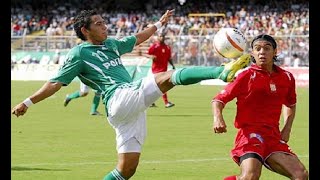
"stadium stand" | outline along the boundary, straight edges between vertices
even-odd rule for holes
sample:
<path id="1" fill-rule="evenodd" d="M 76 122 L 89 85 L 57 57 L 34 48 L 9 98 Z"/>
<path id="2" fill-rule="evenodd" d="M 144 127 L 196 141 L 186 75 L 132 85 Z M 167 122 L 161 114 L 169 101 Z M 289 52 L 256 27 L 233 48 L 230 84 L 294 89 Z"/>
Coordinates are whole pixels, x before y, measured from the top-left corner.
<path id="1" fill-rule="evenodd" d="M 218 57 L 209 49 L 211 48 L 210 42 L 214 34 L 222 27 L 235 27 L 244 32 L 248 39 L 260 33 L 267 33 L 276 37 L 279 42 L 279 59 L 283 61 L 286 59 L 292 59 L 293 51 L 302 59 L 300 66 L 308 66 L 309 58 L 309 1 L 305 0 L 298 0 L 270 1 L 266 2 L 257 0 L 253 1 L 246 0 L 242 1 L 216 0 L 218 1 L 202 1 L 188 0 L 181 6 L 178 1 L 163 0 L 163 1 L 147 0 L 136 2 L 133 7 L 128 7 L 128 3 L 113 3 L 109 0 L 102 2 L 95 0 L 92 1 L 84 0 L 80 3 L 74 0 L 58 0 L 53 3 L 47 0 L 43 0 L 39 1 L 31 0 L 26 3 L 21 0 L 11 1 L 12 45 L 12 52 L 21 50 L 52 51 L 59 49 L 63 51 L 73 46 L 76 40 L 72 30 L 72 25 L 73 17 L 82 9 L 89 8 L 93 8 L 100 12 L 108 24 L 109 32 L 109 36 L 119 37 L 132 34 L 142 30 L 144 27 L 154 23 L 159 17 L 165 9 L 176 8 L 175 15 L 163 30 L 170 39 L 169 45 L 173 46 L 173 55 L 175 63 L 187 65 L 203 65 L 222 64 L 225 60 Z M 136 48 L 129 56 L 142 55 L 151 42 L 151 41 Z M 34 34 L 39 31 L 42 34 Z M 293 64 L 290 60 L 289 65 Z"/>

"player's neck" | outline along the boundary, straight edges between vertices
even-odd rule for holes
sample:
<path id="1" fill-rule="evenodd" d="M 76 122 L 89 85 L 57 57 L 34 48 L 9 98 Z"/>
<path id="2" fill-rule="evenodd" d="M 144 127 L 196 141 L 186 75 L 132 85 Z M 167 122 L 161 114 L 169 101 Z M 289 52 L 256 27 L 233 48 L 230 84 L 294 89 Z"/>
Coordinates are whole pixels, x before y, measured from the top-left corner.
<path id="1" fill-rule="evenodd" d="M 89 39 L 85 42 L 87 42 L 94 45 L 102 45 L 103 43 L 103 41 L 98 41 L 90 39 Z"/>

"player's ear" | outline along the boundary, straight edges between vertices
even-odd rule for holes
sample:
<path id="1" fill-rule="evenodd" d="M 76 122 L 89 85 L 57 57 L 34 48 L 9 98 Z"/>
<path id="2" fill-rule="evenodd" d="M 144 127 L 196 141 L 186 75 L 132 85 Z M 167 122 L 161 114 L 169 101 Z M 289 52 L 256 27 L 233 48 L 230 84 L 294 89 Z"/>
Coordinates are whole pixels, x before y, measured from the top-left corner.
<path id="1" fill-rule="evenodd" d="M 85 27 L 81 27 L 81 31 L 83 35 L 84 33 L 84 35 L 88 33 L 88 31 Z"/>
<path id="2" fill-rule="evenodd" d="M 277 54 L 277 49 L 275 49 L 274 52 L 274 56 L 278 55 Z"/>

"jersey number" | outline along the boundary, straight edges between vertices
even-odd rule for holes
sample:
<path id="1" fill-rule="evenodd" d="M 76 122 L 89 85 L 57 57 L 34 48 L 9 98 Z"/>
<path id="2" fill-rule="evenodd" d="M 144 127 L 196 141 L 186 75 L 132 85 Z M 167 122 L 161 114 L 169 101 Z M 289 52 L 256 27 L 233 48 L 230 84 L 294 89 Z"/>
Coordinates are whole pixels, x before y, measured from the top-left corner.
<path id="1" fill-rule="evenodd" d="M 106 61 L 102 58 L 105 58 L 106 60 L 110 59 L 101 51 L 97 50 L 97 52 L 92 52 L 92 56 L 96 57 L 102 62 Z M 105 75 L 101 69 L 97 70 L 104 75 L 104 77 L 110 81 L 110 83 L 115 84 L 115 81 L 109 76 L 105 76 Z M 103 64 L 108 70 L 108 66 L 107 68 L 106 63 L 103 63 Z"/>

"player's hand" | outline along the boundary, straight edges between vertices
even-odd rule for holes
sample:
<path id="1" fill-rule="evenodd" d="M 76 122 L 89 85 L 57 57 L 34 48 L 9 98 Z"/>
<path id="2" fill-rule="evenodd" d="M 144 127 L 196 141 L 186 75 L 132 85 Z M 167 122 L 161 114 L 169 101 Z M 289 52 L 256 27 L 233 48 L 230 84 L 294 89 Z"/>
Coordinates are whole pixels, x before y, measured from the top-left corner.
<path id="1" fill-rule="evenodd" d="M 214 120 L 212 129 L 214 133 L 219 133 L 217 134 L 222 133 L 226 133 L 227 131 L 226 127 L 227 128 L 225 121 L 223 119 L 219 119 L 215 118 Z"/>
<path id="2" fill-rule="evenodd" d="M 175 10 L 176 9 L 171 9 L 173 10 L 167 10 L 165 14 L 161 17 L 159 21 L 161 22 L 162 26 L 166 24 L 169 20 L 169 16 L 170 18 L 173 14 Z"/>
<path id="3" fill-rule="evenodd" d="M 12 114 L 13 114 L 17 117 L 21 116 L 25 114 L 28 108 L 24 103 L 21 103 L 19 104 L 13 108 L 12 109 Z"/>

